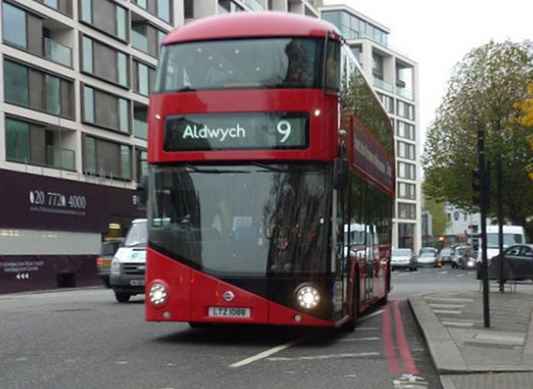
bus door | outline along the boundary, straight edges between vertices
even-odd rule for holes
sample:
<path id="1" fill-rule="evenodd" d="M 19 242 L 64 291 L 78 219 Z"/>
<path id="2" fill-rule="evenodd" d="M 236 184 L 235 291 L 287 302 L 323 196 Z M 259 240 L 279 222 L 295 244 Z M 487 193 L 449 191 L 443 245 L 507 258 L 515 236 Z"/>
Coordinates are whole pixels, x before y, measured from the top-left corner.
<path id="1" fill-rule="evenodd" d="M 335 247 L 332 260 L 332 272 L 335 276 L 332 294 L 334 315 L 339 319 L 342 315 L 344 310 L 346 299 L 348 284 L 348 272 L 349 268 L 348 263 L 349 252 L 347 231 L 347 223 L 346 190 L 335 190 L 333 196 L 333 210 L 335 225 L 332 230 Z"/>

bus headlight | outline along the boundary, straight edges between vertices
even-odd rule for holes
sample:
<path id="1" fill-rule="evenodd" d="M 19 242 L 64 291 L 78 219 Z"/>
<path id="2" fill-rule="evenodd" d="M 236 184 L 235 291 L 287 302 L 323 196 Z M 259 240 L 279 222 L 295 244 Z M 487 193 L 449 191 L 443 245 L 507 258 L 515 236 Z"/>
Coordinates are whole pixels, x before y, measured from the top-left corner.
<path id="1" fill-rule="evenodd" d="M 167 287 L 163 284 L 158 282 L 154 282 L 150 288 L 149 295 L 150 302 L 155 306 L 160 306 L 166 303 L 168 298 Z"/>
<path id="2" fill-rule="evenodd" d="M 298 305 L 302 308 L 308 310 L 313 309 L 317 307 L 320 301 L 320 295 L 317 289 L 312 286 L 307 285 L 299 288 L 296 293 L 297 301 Z"/>

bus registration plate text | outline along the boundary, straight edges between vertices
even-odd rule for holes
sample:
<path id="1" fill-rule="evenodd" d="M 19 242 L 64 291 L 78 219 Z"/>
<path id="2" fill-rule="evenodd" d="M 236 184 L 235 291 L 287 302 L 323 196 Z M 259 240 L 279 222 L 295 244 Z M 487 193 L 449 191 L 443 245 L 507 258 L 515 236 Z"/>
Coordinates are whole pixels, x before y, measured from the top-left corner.
<path id="1" fill-rule="evenodd" d="M 209 317 L 214 317 L 237 318 L 250 318 L 251 314 L 250 308 L 246 308 L 224 307 L 209 307 L 208 314 Z"/>

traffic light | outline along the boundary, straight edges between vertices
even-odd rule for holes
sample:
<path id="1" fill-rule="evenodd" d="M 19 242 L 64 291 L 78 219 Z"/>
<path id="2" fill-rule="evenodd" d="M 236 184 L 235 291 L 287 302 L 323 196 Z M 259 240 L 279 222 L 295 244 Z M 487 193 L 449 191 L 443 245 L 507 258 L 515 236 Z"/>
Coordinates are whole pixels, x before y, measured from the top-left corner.
<path id="1" fill-rule="evenodd" d="M 474 169 L 472 173 L 472 201 L 473 205 L 480 207 L 481 205 L 481 196 L 482 184 L 481 175 L 479 169 Z"/>

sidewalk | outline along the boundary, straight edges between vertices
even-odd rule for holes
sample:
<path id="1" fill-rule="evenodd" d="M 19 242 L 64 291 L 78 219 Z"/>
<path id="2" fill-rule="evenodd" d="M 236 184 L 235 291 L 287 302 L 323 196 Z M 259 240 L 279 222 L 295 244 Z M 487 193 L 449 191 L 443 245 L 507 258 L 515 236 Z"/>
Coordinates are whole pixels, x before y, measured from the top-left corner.
<path id="1" fill-rule="evenodd" d="M 483 327 L 483 316 L 482 293 L 478 291 L 448 292 L 437 293 L 411 298 L 409 302 L 426 340 L 431 356 L 440 375 L 443 389 L 533 389 L 533 284 L 519 285 L 514 293 L 507 289 L 503 295 L 491 288 L 490 299 L 490 308 L 491 328 L 487 329 Z"/>

